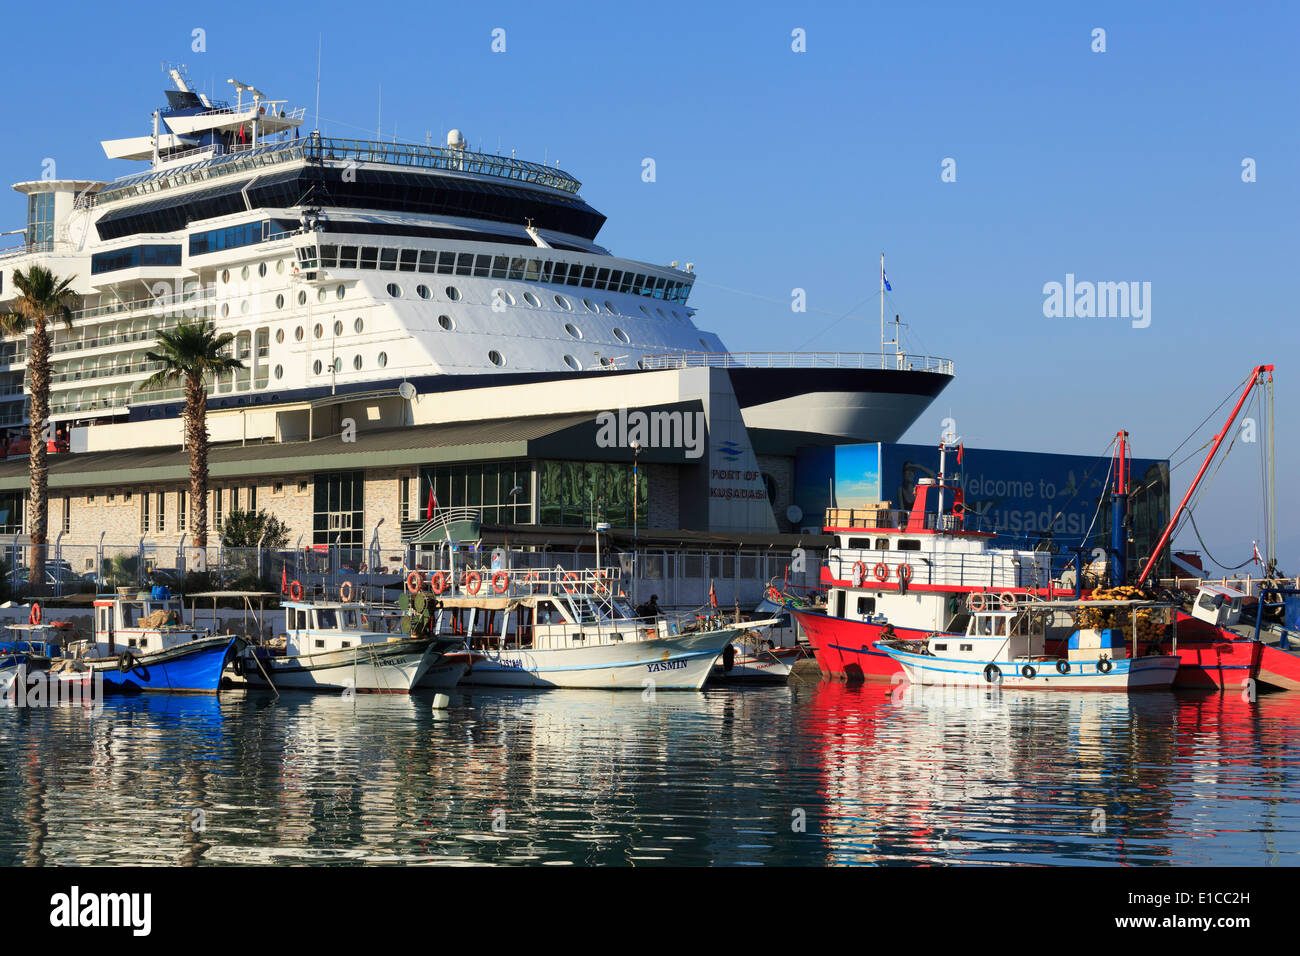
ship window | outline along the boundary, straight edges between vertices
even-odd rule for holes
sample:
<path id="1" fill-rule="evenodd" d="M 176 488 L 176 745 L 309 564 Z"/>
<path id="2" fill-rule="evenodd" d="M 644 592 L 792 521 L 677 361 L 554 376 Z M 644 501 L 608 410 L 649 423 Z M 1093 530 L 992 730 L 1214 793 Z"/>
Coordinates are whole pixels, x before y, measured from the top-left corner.
<path id="1" fill-rule="evenodd" d="M 419 253 L 419 271 L 423 273 L 432 273 L 436 271 L 437 259 L 437 252 L 426 250 Z"/>
<path id="2" fill-rule="evenodd" d="M 645 305 L 641 305 L 640 309 L 647 317 L 651 316 Z"/>
<path id="3" fill-rule="evenodd" d="M 379 268 L 384 271 L 395 271 L 397 266 L 398 250 L 394 248 L 383 248 L 380 253 Z"/>
<path id="4" fill-rule="evenodd" d="M 223 303 L 222 308 L 222 317 L 228 317 L 229 313 L 229 303 Z"/>
<path id="5" fill-rule="evenodd" d="M 497 299 L 511 306 L 515 306 L 515 300 L 511 293 L 503 289 L 495 289 L 494 292 Z"/>
<path id="6" fill-rule="evenodd" d="M 505 362 L 504 358 L 500 352 L 496 350 L 491 350 L 488 354 L 489 361 L 494 365 L 499 367 L 504 366 Z"/>
<path id="7" fill-rule="evenodd" d="M 400 298 L 402 295 L 402 289 L 397 283 L 389 283 L 386 288 L 389 295 L 394 298 Z"/>
<path id="8" fill-rule="evenodd" d="M 882 537 L 876 539 L 876 549 L 884 551 L 889 549 L 889 539 Z"/>
<path id="9" fill-rule="evenodd" d="M 336 357 L 332 363 L 331 367 L 333 372 L 337 373 L 342 371 L 342 357 Z"/>
<path id="10" fill-rule="evenodd" d="M 629 344 L 630 340 L 627 334 L 620 328 L 615 327 L 613 330 L 615 337 L 625 344 Z"/>
<path id="11" fill-rule="evenodd" d="M 449 315 L 444 314 L 439 316 L 438 321 L 440 326 L 444 329 L 449 331 L 455 328 L 454 322 Z"/>
<path id="12" fill-rule="evenodd" d="M 316 323 L 313 330 L 313 336 L 316 340 L 322 338 L 323 334 L 323 327 L 321 323 Z"/>
<path id="13" fill-rule="evenodd" d="M 580 364 L 574 356 L 568 354 L 564 354 L 563 358 L 566 364 L 573 370 L 580 370 Z"/>
<path id="14" fill-rule="evenodd" d="M 277 274 L 283 274 L 285 270 L 285 260 L 280 260 L 276 262 L 276 270 Z"/>
<path id="15" fill-rule="evenodd" d="M 388 360 L 386 353 L 381 351 L 378 355 L 377 359 L 377 363 L 380 368 L 386 367 Z"/>
<path id="16" fill-rule="evenodd" d="M 525 278 L 531 281 L 538 281 L 540 277 L 541 273 L 542 264 L 540 260 L 532 259 L 528 259 L 525 272 Z"/>
<path id="17" fill-rule="evenodd" d="M 557 294 L 554 295 L 554 300 L 557 305 L 558 306 L 566 311 L 571 311 L 571 306 L 568 300 L 564 296 Z"/>
<path id="18" fill-rule="evenodd" d="M 338 336 L 343 333 L 343 324 L 341 320 L 336 320 L 334 324 L 334 335 Z"/>
<path id="19" fill-rule="evenodd" d="M 361 370 L 363 362 L 361 355 L 355 355 L 353 363 L 355 370 Z"/>
<path id="20" fill-rule="evenodd" d="M 450 274 L 454 273 L 455 254 L 450 252 L 444 252 L 439 254 L 438 265 L 437 270 L 438 274 Z"/>
<path id="21" fill-rule="evenodd" d="M 283 294 L 278 294 L 275 301 L 277 309 L 283 309 L 285 303 L 285 299 Z"/>
<path id="22" fill-rule="evenodd" d="M 504 256 L 495 256 L 492 261 L 491 274 L 491 278 L 506 278 L 508 267 L 508 259 Z"/>
<path id="23" fill-rule="evenodd" d="M 313 365 L 313 370 L 314 374 L 321 374 L 323 367 L 321 360 L 316 360 Z"/>
<path id="24" fill-rule="evenodd" d="M 457 256 L 455 273 L 458 275 L 467 276 L 472 274 L 474 257 L 472 254 L 462 253 Z"/>
<path id="25" fill-rule="evenodd" d="M 525 261 L 523 258 L 516 257 L 510 260 L 508 275 L 509 279 L 520 280 L 524 279 Z"/>
<path id="26" fill-rule="evenodd" d="M 459 301 L 460 297 L 459 290 L 454 286 L 449 286 L 444 290 L 449 300 L 454 302 Z"/>
<path id="27" fill-rule="evenodd" d="M 429 299 L 431 295 L 429 288 L 425 285 L 422 284 L 417 286 L 417 295 L 422 299 Z"/>
<path id="28" fill-rule="evenodd" d="M 474 272 L 475 277 L 489 277 L 491 269 L 492 257 L 487 255 L 478 255 L 476 261 Z"/>
<path id="29" fill-rule="evenodd" d="M 535 308 L 540 308 L 541 303 L 537 296 L 531 292 L 525 292 L 523 298 L 531 306 Z"/>
<path id="30" fill-rule="evenodd" d="M 336 297 L 340 300 L 344 299 L 346 292 L 345 286 L 341 284 L 336 287 Z"/>
<path id="31" fill-rule="evenodd" d="M 899 539 L 897 547 L 899 551 L 917 551 L 921 550 L 921 542 L 917 539 Z"/>
<path id="32" fill-rule="evenodd" d="M 378 260 L 379 251 L 378 247 L 361 247 L 360 251 L 359 268 L 372 270 L 376 268 Z"/>
<path id="33" fill-rule="evenodd" d="M 937 643 L 933 645 L 933 650 L 938 651 L 947 651 L 948 647 L 947 643 L 939 644 Z"/>
<path id="34" fill-rule="evenodd" d="M 298 295 L 298 303 L 300 306 L 306 304 L 307 298 L 307 294 L 305 290 L 301 290 Z"/>
<path id="35" fill-rule="evenodd" d="M 592 288 L 595 279 L 596 271 L 596 266 L 587 266 L 583 271 L 581 285 L 586 288 Z"/>
<path id="36" fill-rule="evenodd" d="M 304 331 L 302 326 L 298 326 L 295 330 L 295 341 L 301 341 L 304 335 Z"/>
<path id="37" fill-rule="evenodd" d="M 960 651 L 966 652 L 973 651 L 973 644 L 960 644 L 959 647 Z"/>
<path id="38" fill-rule="evenodd" d="M 222 273 L 222 283 L 227 284 L 230 279 L 230 274 L 229 269 L 225 269 Z"/>
<path id="39" fill-rule="evenodd" d="M 364 325 L 363 318 L 357 317 L 354 322 L 354 331 L 359 334 L 363 331 Z"/>
<path id="40" fill-rule="evenodd" d="M 583 336 L 580 330 L 571 323 L 566 323 L 564 327 L 566 332 L 573 338 L 576 339 L 581 340 Z"/>
<path id="41" fill-rule="evenodd" d="M 275 378 L 278 380 L 282 378 L 283 374 L 283 367 L 280 365 L 276 365 L 274 371 Z"/>
<path id="42" fill-rule="evenodd" d="M 604 303 L 604 307 L 609 314 L 613 315 L 617 314 L 617 311 L 610 301 L 606 300 Z"/>
<path id="43" fill-rule="evenodd" d="M 357 246 L 353 245 L 345 245 L 340 247 L 338 262 L 338 268 L 348 268 L 353 269 L 357 268 L 359 250 Z"/>
<path id="44" fill-rule="evenodd" d="M 608 268 L 600 268 L 597 274 L 597 278 L 596 282 L 598 287 L 606 288 L 608 284 L 608 278 L 610 271 Z"/>
<path id="45" fill-rule="evenodd" d="M 322 267 L 332 267 L 336 266 L 338 253 L 338 246 L 322 244 L 320 247 L 320 263 Z"/>
<path id="46" fill-rule="evenodd" d="M 265 278 L 267 271 L 267 264 L 264 262 L 259 263 L 258 270 L 259 277 Z"/>
<path id="47" fill-rule="evenodd" d="M 405 272 L 416 272 L 418 256 L 418 250 L 412 249 L 402 249 L 400 252 L 399 270 Z"/>
<path id="48" fill-rule="evenodd" d="M 875 611 L 876 602 L 875 598 L 867 597 L 859 597 L 857 600 L 857 613 L 861 615 L 873 614 Z"/>
<path id="49" fill-rule="evenodd" d="M 249 309 L 249 301 L 245 299 L 241 300 L 240 307 L 240 311 L 241 315 L 248 313 Z"/>
<path id="50" fill-rule="evenodd" d="M 326 288 L 319 288 L 317 295 L 318 302 L 322 303 L 326 301 L 328 294 Z"/>
<path id="51" fill-rule="evenodd" d="M 589 311 L 593 313 L 598 313 L 599 309 L 588 299 L 584 298 L 582 301 L 585 308 Z"/>

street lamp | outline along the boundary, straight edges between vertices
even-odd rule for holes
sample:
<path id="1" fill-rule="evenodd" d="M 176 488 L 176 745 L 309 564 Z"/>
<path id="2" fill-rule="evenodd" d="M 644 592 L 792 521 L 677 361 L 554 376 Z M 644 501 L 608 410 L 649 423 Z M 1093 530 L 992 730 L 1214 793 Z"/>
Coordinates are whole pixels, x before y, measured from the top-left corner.
<path id="1" fill-rule="evenodd" d="M 632 441 L 632 447 L 634 458 L 633 483 L 632 489 L 633 499 L 633 524 L 634 546 L 632 560 L 632 596 L 633 606 L 637 604 L 638 590 L 638 575 L 639 565 L 638 561 L 639 545 L 639 520 L 638 509 L 639 487 L 638 467 L 639 453 L 642 447 L 640 441 Z"/>

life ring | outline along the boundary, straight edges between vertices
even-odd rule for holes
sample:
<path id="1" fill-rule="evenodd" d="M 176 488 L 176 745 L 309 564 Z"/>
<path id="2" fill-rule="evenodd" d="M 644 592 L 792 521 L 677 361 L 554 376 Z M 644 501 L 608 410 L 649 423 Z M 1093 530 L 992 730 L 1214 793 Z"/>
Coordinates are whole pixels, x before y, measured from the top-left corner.
<path id="1" fill-rule="evenodd" d="M 1036 675 L 1037 671 L 1032 665 L 1026 664 L 1021 668 L 1021 675 L 1027 679 L 1032 680 Z"/>
<path id="2" fill-rule="evenodd" d="M 479 592 L 482 581 L 481 575 L 476 571 L 471 571 L 465 576 L 464 583 L 465 590 L 471 595 L 475 595 Z"/>
<path id="3" fill-rule="evenodd" d="M 124 674 L 129 672 L 133 668 L 132 655 L 128 652 L 123 652 L 119 658 L 118 663 L 118 668 L 119 672 Z"/>
<path id="4" fill-rule="evenodd" d="M 996 664 L 989 663 L 984 669 L 983 675 L 988 683 L 1001 683 L 1002 673 Z"/>
<path id="5" fill-rule="evenodd" d="M 855 585 L 861 585 L 865 581 L 867 573 L 867 567 L 863 561 L 856 561 L 852 567 L 852 583 Z"/>
<path id="6" fill-rule="evenodd" d="M 408 593 L 415 594 L 422 590 L 423 586 L 423 576 L 421 572 L 417 570 L 413 570 L 407 574 L 405 585 Z"/>
<path id="7" fill-rule="evenodd" d="M 42 611 L 40 603 L 33 603 L 29 613 L 29 624 L 34 625 L 40 625 L 42 618 Z"/>
<path id="8" fill-rule="evenodd" d="M 887 580 L 889 575 L 889 568 L 882 562 L 878 562 L 874 568 L 874 574 L 878 581 L 883 582 Z"/>
<path id="9" fill-rule="evenodd" d="M 1098 671 L 1103 674 L 1109 674 L 1113 666 L 1111 661 L 1106 658 L 1101 658 L 1097 664 Z"/>
<path id="10" fill-rule="evenodd" d="M 343 581 L 339 586 L 339 596 L 341 601 L 345 603 L 351 602 L 353 595 L 353 587 L 351 581 Z"/>
<path id="11" fill-rule="evenodd" d="M 1065 660 L 1058 660 L 1056 667 L 1057 671 L 1061 674 L 1064 675 L 1069 673 L 1070 667 L 1069 663 Z"/>
<path id="12" fill-rule="evenodd" d="M 1000 595 L 1000 606 L 1002 610 L 1007 611 L 1014 610 L 1016 606 L 1016 596 L 1010 592 L 1005 592 Z"/>
<path id="13" fill-rule="evenodd" d="M 899 565 L 897 569 L 897 575 L 900 580 L 904 582 L 911 582 L 913 575 L 913 568 L 906 562 Z"/>
<path id="14" fill-rule="evenodd" d="M 443 571 L 437 571 L 430 577 L 430 588 L 435 595 L 441 595 L 446 590 L 447 584 L 447 578 Z"/>
<path id="15" fill-rule="evenodd" d="M 566 582 L 577 581 L 577 576 L 574 572 L 570 571 L 564 574 L 563 579 Z M 566 592 L 573 595 L 577 589 L 568 583 L 564 583 L 563 586 Z"/>
<path id="16" fill-rule="evenodd" d="M 492 588 L 495 593 L 500 594 L 508 590 L 510 583 L 509 575 L 504 571 L 498 571 L 494 573 L 492 580 Z"/>
<path id="17" fill-rule="evenodd" d="M 304 592 L 302 584 L 297 580 L 293 580 L 289 586 L 289 596 L 292 601 L 302 601 Z"/>
<path id="18" fill-rule="evenodd" d="M 596 592 L 602 594 L 606 593 L 608 589 L 606 583 L 609 573 L 602 569 L 598 569 L 594 573 L 595 588 Z"/>
<path id="19" fill-rule="evenodd" d="M 986 605 L 984 593 L 978 592 L 971 592 L 967 598 L 967 606 L 969 611 L 973 613 L 978 613 L 984 610 Z"/>

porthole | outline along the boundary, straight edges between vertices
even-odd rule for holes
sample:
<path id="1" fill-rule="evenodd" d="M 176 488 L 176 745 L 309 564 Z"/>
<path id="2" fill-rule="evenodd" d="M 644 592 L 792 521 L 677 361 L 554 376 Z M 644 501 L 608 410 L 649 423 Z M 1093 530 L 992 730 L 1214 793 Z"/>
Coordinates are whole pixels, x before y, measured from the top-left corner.
<path id="1" fill-rule="evenodd" d="M 646 367 L 645 360 L 640 358 L 637 362 L 638 369 L 644 370 Z"/>
<path id="2" fill-rule="evenodd" d="M 386 353 L 381 351 L 377 357 L 377 363 L 380 368 L 386 367 L 388 360 Z"/>
<path id="3" fill-rule="evenodd" d="M 361 370 L 363 362 L 360 354 L 354 356 L 354 362 L 353 360 L 354 369 Z"/>
<path id="4" fill-rule="evenodd" d="M 580 330 L 571 323 L 566 323 L 564 327 L 566 332 L 573 338 L 576 339 L 581 340 L 583 336 Z"/>
<path id="5" fill-rule="evenodd" d="M 246 299 L 241 301 L 240 306 L 240 314 L 247 314 L 249 310 L 249 301 Z"/>
<path id="6" fill-rule="evenodd" d="M 534 308 L 539 308 L 541 305 L 539 298 L 531 292 L 525 292 L 523 297 L 527 304 Z"/>
<path id="7" fill-rule="evenodd" d="M 573 356 L 569 354 L 565 354 L 563 358 L 566 364 L 573 370 L 580 370 L 581 366 L 577 359 Z"/>
<path id="8" fill-rule="evenodd" d="M 345 298 L 346 290 L 345 286 L 341 284 L 336 287 L 336 296 L 338 300 L 342 300 Z"/>
<path id="9" fill-rule="evenodd" d="M 417 286 L 417 295 L 422 299 L 429 299 L 431 295 L 429 288 L 422 284 Z"/>
<path id="10" fill-rule="evenodd" d="M 326 301 L 328 292 L 323 288 L 318 290 L 318 302 L 322 303 Z"/>
<path id="11" fill-rule="evenodd" d="M 617 311 L 613 305 L 610 301 L 606 300 L 604 303 L 604 306 L 607 312 L 612 315 L 617 314 Z"/>
<path id="12" fill-rule="evenodd" d="M 494 291 L 498 299 L 510 306 L 513 306 L 517 303 L 512 294 L 505 290 L 497 288 Z"/>
<path id="13" fill-rule="evenodd" d="M 282 344 L 284 340 L 284 329 L 278 329 L 276 333 L 276 340 L 277 344 Z"/>
<path id="14" fill-rule="evenodd" d="M 593 304 L 590 300 L 585 298 L 582 300 L 585 308 L 589 311 L 593 313 L 598 313 L 599 311 L 598 307 Z"/>
<path id="15" fill-rule="evenodd" d="M 453 321 L 449 315 L 444 314 L 439 316 L 438 321 L 439 325 L 445 330 L 453 330 L 455 326 Z"/>
<path id="16" fill-rule="evenodd" d="M 709 344 L 703 339 L 701 338 L 697 341 L 699 341 L 701 346 L 706 350 L 710 348 Z"/>
<path id="17" fill-rule="evenodd" d="M 334 335 L 337 336 L 342 335 L 343 331 L 343 324 L 341 320 L 336 320 L 334 324 Z"/>
<path id="18" fill-rule="evenodd" d="M 334 372 L 337 373 L 342 371 L 342 357 L 336 357 L 333 362 L 331 367 Z"/>
<path id="19" fill-rule="evenodd" d="M 364 325 L 362 318 L 359 317 L 354 320 L 354 330 L 356 333 L 360 333 L 363 331 Z"/>
<path id="20" fill-rule="evenodd" d="M 627 334 L 620 328 L 615 327 L 613 330 L 615 337 L 621 342 L 625 344 L 629 344 L 630 340 Z"/>
<path id="21" fill-rule="evenodd" d="M 600 357 L 600 365 L 607 367 L 613 365 L 613 360 L 608 357 Z"/>
<path id="22" fill-rule="evenodd" d="M 275 301 L 277 309 L 283 309 L 285 303 L 284 294 L 278 294 Z"/>
<path id="23" fill-rule="evenodd" d="M 564 296 L 557 294 L 554 295 L 554 300 L 557 306 L 558 306 L 566 311 L 571 311 L 571 306 L 568 300 Z"/>
<path id="24" fill-rule="evenodd" d="M 285 270 L 285 260 L 279 260 L 276 264 L 276 270 L 277 274 L 283 274 Z"/>
<path id="25" fill-rule="evenodd" d="M 499 367 L 504 366 L 505 362 L 504 358 L 500 352 L 496 350 L 491 350 L 488 354 L 489 361 L 495 366 Z"/>
<path id="26" fill-rule="evenodd" d="M 457 288 L 453 286 L 448 286 L 445 290 L 446 295 L 450 301 L 459 301 L 460 298 L 460 294 Z"/>
<path id="27" fill-rule="evenodd" d="M 230 306 L 229 308 L 229 303 L 222 303 L 222 311 L 221 313 L 223 318 L 229 316 Z"/>
<path id="28" fill-rule="evenodd" d="M 682 317 L 677 310 L 672 310 L 672 314 L 674 318 L 678 320 L 679 322 L 682 321 Z"/>
<path id="29" fill-rule="evenodd" d="M 314 339 L 320 339 L 323 335 L 323 328 L 322 324 L 318 323 L 314 326 L 313 333 Z"/>
<path id="30" fill-rule="evenodd" d="M 224 269 L 222 272 L 222 283 L 227 284 L 230 279 L 230 274 L 229 269 Z"/>
<path id="31" fill-rule="evenodd" d="M 321 374 L 323 366 L 321 360 L 316 360 L 313 365 L 313 370 L 314 374 Z"/>
<path id="32" fill-rule="evenodd" d="M 247 281 L 250 275 L 250 271 L 249 266 L 246 265 L 241 268 L 241 280 Z"/>
<path id="33" fill-rule="evenodd" d="M 640 310 L 648 317 L 651 315 L 645 305 L 640 305 Z"/>
<path id="34" fill-rule="evenodd" d="M 395 298 L 400 298 L 402 295 L 402 289 L 397 283 L 388 283 L 386 289 L 390 297 Z"/>
<path id="35" fill-rule="evenodd" d="M 260 278 L 264 278 L 267 274 L 267 264 L 264 262 L 258 264 L 258 273 Z"/>
<path id="36" fill-rule="evenodd" d="M 660 317 L 666 320 L 667 316 L 664 311 L 661 307 L 655 309 Z"/>
<path id="37" fill-rule="evenodd" d="M 282 378 L 283 374 L 283 367 L 280 365 L 276 365 L 274 371 L 274 377 L 278 380 Z"/>
<path id="38" fill-rule="evenodd" d="M 298 326 L 295 330 L 295 341 L 302 341 L 304 334 L 304 330 L 302 326 Z"/>
<path id="39" fill-rule="evenodd" d="M 301 290 L 298 295 L 298 303 L 300 306 L 306 304 L 307 298 L 307 294 L 305 290 Z"/>

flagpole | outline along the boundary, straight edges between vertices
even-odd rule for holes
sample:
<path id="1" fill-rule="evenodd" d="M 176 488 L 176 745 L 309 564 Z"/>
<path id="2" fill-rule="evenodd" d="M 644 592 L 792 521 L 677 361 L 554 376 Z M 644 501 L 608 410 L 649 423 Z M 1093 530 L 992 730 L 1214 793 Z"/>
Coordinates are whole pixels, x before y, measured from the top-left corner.
<path id="1" fill-rule="evenodd" d="M 884 294 L 885 290 L 884 285 L 884 253 L 882 252 L 880 258 L 880 336 L 882 369 L 884 366 L 885 344 Z"/>

